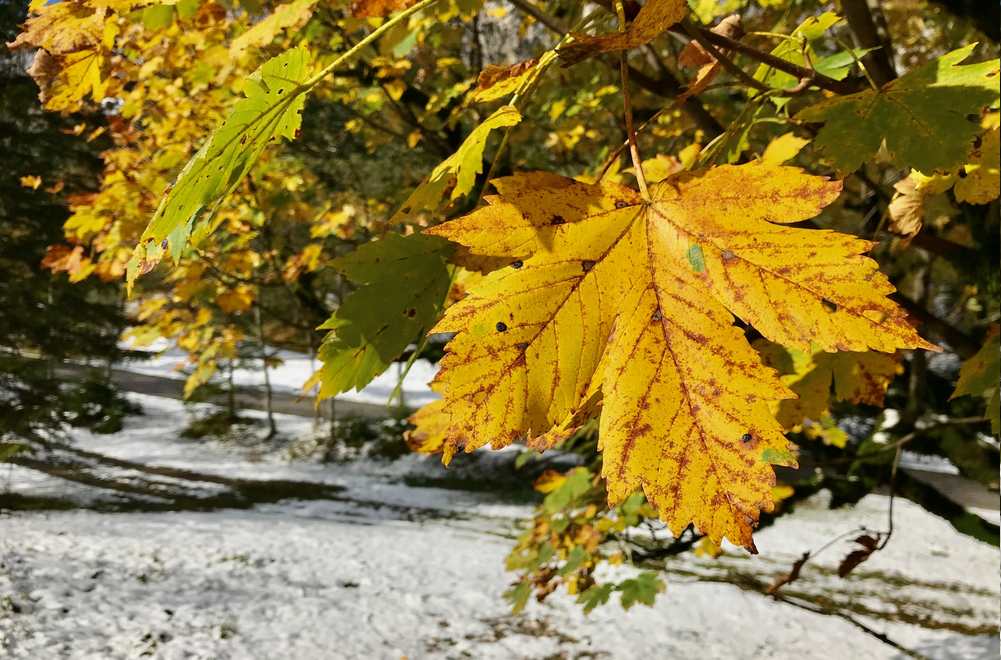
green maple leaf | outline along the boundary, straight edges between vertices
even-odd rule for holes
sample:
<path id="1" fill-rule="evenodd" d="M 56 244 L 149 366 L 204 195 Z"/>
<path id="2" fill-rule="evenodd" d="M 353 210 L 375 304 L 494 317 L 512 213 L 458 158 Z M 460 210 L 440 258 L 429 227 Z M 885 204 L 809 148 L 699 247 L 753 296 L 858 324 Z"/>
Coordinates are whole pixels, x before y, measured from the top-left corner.
<path id="1" fill-rule="evenodd" d="M 620 583 L 618 588 L 621 592 L 621 606 L 627 610 L 637 603 L 653 606 L 657 593 L 664 591 L 665 585 L 653 572 L 645 571 L 634 578 L 628 579 Z"/>
<path id="2" fill-rule="evenodd" d="M 894 164 L 927 172 L 952 170 L 964 163 L 975 137 L 982 131 L 979 123 L 970 119 L 999 96 L 999 63 L 997 59 L 969 65 L 958 65 L 970 55 L 976 44 L 972 44 L 949 53 L 914 70 L 878 89 L 826 100 L 802 110 L 795 118 L 807 122 L 825 122 L 814 143 L 842 173 L 854 171 L 877 152 L 884 141 Z"/>
<path id="3" fill-rule="evenodd" d="M 406 236 L 391 233 L 383 239 L 365 244 L 352 253 L 334 260 L 331 265 L 360 286 L 319 329 L 330 330 L 318 353 L 323 365 L 307 386 L 320 382 L 319 398 L 326 398 L 353 388 L 359 390 L 384 371 L 407 347 L 434 323 L 451 284 L 446 259 L 451 248 L 446 240 L 421 234 Z"/>
<path id="4" fill-rule="evenodd" d="M 244 97 L 236 103 L 225 121 L 191 159 L 165 192 L 129 263 L 127 279 L 130 287 L 137 277 L 151 269 L 162 257 L 167 248 L 177 261 L 196 223 L 211 218 L 218 205 L 238 184 L 254 165 L 268 144 L 283 138 L 293 141 L 301 123 L 301 112 L 305 102 L 310 69 L 308 51 L 297 46 L 267 61 L 245 81 Z"/>

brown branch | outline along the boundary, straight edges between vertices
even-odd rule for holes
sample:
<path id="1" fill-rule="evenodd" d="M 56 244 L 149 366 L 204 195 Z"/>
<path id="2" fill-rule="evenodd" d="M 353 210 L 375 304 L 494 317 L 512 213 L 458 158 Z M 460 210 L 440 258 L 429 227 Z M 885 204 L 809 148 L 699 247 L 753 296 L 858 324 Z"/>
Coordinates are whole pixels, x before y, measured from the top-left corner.
<path id="1" fill-rule="evenodd" d="M 681 82 L 673 75 L 667 72 L 660 78 L 653 77 L 630 65 L 628 69 L 629 78 L 639 87 L 662 98 L 674 98 L 680 96 L 684 90 Z M 711 139 L 723 133 L 723 127 L 696 97 L 689 97 L 680 106 L 683 112 Z M 553 32 L 562 36 L 568 31 L 558 20 L 548 15 L 525 0 L 508 0 L 517 9 L 530 16 Z M 628 0 L 625 4 L 626 17 L 630 19 L 637 9 Z M 599 4 L 612 11 L 610 2 L 599 2 Z"/>
<path id="2" fill-rule="evenodd" d="M 839 81 L 756 48 L 747 44 L 713 32 L 706 28 L 694 26 L 697 31 L 708 41 L 719 47 L 741 53 L 757 61 L 770 67 L 787 73 L 799 79 L 812 78 L 812 83 L 819 87 L 838 94 L 846 95 L 861 91 L 860 81 L 855 79 L 848 79 Z M 676 27 L 671 30 L 684 33 L 684 28 Z"/>
<path id="3" fill-rule="evenodd" d="M 558 20 L 548 15 L 530 3 L 524 0 L 507 0 L 519 10 L 527 14 L 552 31 L 562 35 L 566 33 L 567 29 L 560 24 Z"/>
<path id="4" fill-rule="evenodd" d="M 841 0 L 842 11 L 859 47 L 869 49 L 876 49 L 861 58 L 863 64 L 875 83 L 881 87 L 897 77 L 888 43 L 880 34 L 872 15 L 867 0 Z"/>
<path id="5" fill-rule="evenodd" d="M 706 38 L 704 32 L 699 28 L 691 23 L 687 18 L 680 23 L 685 32 L 701 46 L 732 75 L 746 85 L 759 91 L 766 92 L 770 90 L 768 86 L 748 74 L 739 67 Z"/>

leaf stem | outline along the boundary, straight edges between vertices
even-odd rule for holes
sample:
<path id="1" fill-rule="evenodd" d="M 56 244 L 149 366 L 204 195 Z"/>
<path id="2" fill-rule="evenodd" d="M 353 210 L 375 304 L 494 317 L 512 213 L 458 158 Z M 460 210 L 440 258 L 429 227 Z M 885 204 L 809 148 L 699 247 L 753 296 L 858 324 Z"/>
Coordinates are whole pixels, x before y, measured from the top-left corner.
<path id="1" fill-rule="evenodd" d="M 641 195 L 646 200 L 650 199 L 649 192 L 638 147 L 633 117 L 629 84 L 629 75 L 626 52 L 622 52 L 619 57 L 620 63 L 620 71 L 625 120 L 630 156 L 635 170 L 635 174 Z M 625 12 L 622 0 L 616 0 L 615 6 L 620 32 L 626 32 L 626 23 Z"/>

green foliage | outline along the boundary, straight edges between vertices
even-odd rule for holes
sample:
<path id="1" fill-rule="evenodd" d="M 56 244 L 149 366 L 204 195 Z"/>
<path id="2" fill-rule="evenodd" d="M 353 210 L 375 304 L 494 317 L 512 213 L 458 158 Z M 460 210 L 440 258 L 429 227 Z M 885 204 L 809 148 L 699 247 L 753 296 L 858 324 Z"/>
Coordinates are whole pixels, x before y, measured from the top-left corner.
<path id="1" fill-rule="evenodd" d="M 828 99 L 799 112 L 795 118 L 808 122 L 825 122 L 814 143 L 842 173 L 853 172 L 875 155 L 884 141 L 889 155 L 895 164 L 928 173 L 953 170 L 964 163 L 974 139 L 982 130 L 977 122 L 969 120 L 999 97 L 999 63 L 997 59 L 966 65 L 959 65 L 971 55 L 975 45 L 969 45 L 951 52 L 889 83 L 879 90 L 869 90 L 852 95 Z"/>
<path id="2" fill-rule="evenodd" d="M 27 445 L 20 443 L 0 442 L 0 462 L 4 462 L 21 452 L 29 448 Z"/>
<path id="3" fill-rule="evenodd" d="M 997 434 L 1001 425 L 1001 413 L 999 403 L 999 391 L 1001 391 L 1001 334 L 994 327 L 981 349 L 962 365 L 956 386 L 951 398 L 969 395 L 983 397 L 988 400 L 987 413 L 991 421 L 992 431 Z"/>
<path id="4" fill-rule="evenodd" d="M 637 603 L 653 606 L 657 593 L 664 591 L 664 583 L 652 572 L 642 572 L 635 578 L 628 579 L 622 582 L 617 586 L 617 590 L 621 592 L 621 603 L 623 608 L 628 610 L 633 605 Z"/>
<path id="5" fill-rule="evenodd" d="M 446 240 L 419 234 L 407 236 L 387 234 L 384 238 L 364 245 L 349 255 L 336 259 L 330 264 L 359 286 L 320 328 L 329 331 L 319 351 L 323 366 L 315 377 L 320 383 L 320 398 L 330 397 L 353 388 L 360 390 L 384 370 L 413 342 L 431 327 L 438 315 L 450 284 L 449 271 L 445 261 L 451 249 Z"/>

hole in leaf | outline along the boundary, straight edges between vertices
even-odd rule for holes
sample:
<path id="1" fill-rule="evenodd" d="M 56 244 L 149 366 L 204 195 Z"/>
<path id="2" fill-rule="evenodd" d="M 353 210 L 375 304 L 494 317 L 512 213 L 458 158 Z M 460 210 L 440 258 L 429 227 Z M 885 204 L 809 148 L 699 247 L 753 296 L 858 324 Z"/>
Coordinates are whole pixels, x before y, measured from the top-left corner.
<path id="1" fill-rule="evenodd" d="M 508 327 L 504 322 L 497 322 L 496 326 L 495 326 L 497 331 L 499 332 L 503 332 L 507 331 Z"/>
<path id="2" fill-rule="evenodd" d="M 825 298 L 821 298 L 821 302 L 824 309 L 831 313 L 837 312 L 838 308 L 837 304 Z"/>
<path id="3" fill-rule="evenodd" d="M 555 226 L 565 224 L 566 220 L 560 215 L 555 215 L 550 221 L 550 225 Z"/>
<path id="4" fill-rule="evenodd" d="M 588 272 L 595 266 L 595 262 L 591 260 L 584 260 L 581 265 L 584 273 Z"/>
<path id="5" fill-rule="evenodd" d="M 523 265 L 523 261 L 521 260 L 515 260 L 511 265 L 512 267 L 516 269 L 520 269 Z"/>

